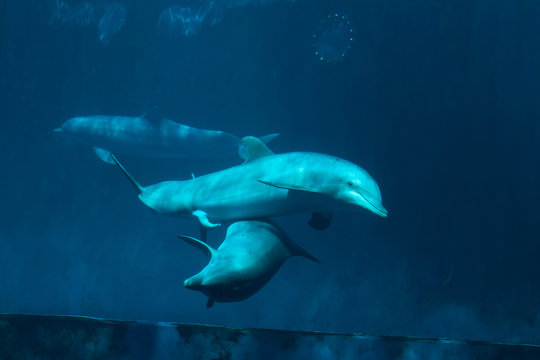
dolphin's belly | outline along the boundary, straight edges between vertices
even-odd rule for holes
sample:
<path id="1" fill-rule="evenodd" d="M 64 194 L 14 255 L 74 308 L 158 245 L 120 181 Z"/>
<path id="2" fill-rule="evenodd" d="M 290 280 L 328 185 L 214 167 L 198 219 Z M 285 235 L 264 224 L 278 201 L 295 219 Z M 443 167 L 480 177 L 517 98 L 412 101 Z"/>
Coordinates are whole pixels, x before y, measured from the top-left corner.
<path id="1" fill-rule="evenodd" d="M 291 213 L 298 211 L 295 206 L 285 201 L 273 200 L 264 201 L 252 201 L 240 203 L 234 203 L 228 202 L 204 207 L 206 213 L 211 220 L 216 222 L 242 220 L 243 219 L 253 219 L 271 217 Z"/>
<path id="2" fill-rule="evenodd" d="M 205 195 L 198 208 L 206 212 L 209 218 L 218 221 L 229 221 L 241 219 L 257 218 L 273 216 L 297 211 L 295 203 L 290 201 L 288 197 L 288 190 L 273 188 L 260 183 L 252 184 L 252 186 L 240 185 L 229 188 L 224 188 L 220 191 Z"/>
<path id="3" fill-rule="evenodd" d="M 200 210 L 204 211 L 211 220 L 218 222 L 274 216 L 295 211 L 295 204 L 289 200 L 288 190 L 280 189 L 260 183 L 257 179 L 257 174 L 249 173 L 233 174 L 223 177 L 209 177 L 193 183 L 186 187 L 187 192 L 191 194 L 191 211 Z"/>

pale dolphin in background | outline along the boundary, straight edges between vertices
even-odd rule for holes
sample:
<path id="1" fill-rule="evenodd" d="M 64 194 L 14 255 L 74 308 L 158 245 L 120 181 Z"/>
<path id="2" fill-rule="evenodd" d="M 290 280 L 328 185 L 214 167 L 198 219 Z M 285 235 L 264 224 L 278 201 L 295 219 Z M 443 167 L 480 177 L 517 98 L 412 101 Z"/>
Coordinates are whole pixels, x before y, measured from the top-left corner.
<path id="1" fill-rule="evenodd" d="M 146 157 L 156 157 L 169 158 L 184 157 L 205 158 L 226 157 L 238 154 L 245 159 L 245 153 L 240 138 L 223 131 L 200 129 L 180 124 L 170 120 L 161 118 L 114 116 L 95 116 L 74 117 L 68 120 L 54 132 L 67 133 L 79 140 L 93 146 L 97 156 L 107 163 L 114 164 L 109 152 Z M 260 138 L 264 143 L 269 142 L 279 134 L 272 134 Z"/>
<path id="2" fill-rule="evenodd" d="M 201 291 L 208 297 L 207 307 L 211 307 L 216 302 L 232 302 L 241 301 L 253 295 L 263 287 L 275 274 L 286 260 L 292 256 L 302 256 L 319 263 L 319 261 L 289 239 L 285 233 L 275 225 L 267 221 L 240 221 L 232 224 L 228 227 L 225 239 L 216 251 L 207 244 L 194 238 L 185 236 L 178 237 L 202 250 L 210 259 L 209 263 L 197 274 L 185 280 L 184 286 L 189 289 Z"/>
<path id="3" fill-rule="evenodd" d="M 113 155 L 113 159 L 136 188 L 140 200 L 151 209 L 158 213 L 181 217 L 191 214 L 197 217 L 202 226 L 215 228 L 221 222 L 231 222 L 248 219 L 264 218 L 299 212 L 309 212 L 314 213 L 309 225 L 321 230 L 329 226 L 332 214 L 337 211 L 358 208 L 364 208 L 382 217 L 387 217 L 387 211 L 382 204 L 381 193 L 375 180 L 362 168 L 348 161 L 332 156 L 316 153 L 296 152 L 280 154 L 273 154 L 258 138 L 246 137 L 241 140 L 247 150 L 247 157 L 244 164 L 184 181 L 166 181 L 144 187 L 137 183 L 134 179 Z"/>

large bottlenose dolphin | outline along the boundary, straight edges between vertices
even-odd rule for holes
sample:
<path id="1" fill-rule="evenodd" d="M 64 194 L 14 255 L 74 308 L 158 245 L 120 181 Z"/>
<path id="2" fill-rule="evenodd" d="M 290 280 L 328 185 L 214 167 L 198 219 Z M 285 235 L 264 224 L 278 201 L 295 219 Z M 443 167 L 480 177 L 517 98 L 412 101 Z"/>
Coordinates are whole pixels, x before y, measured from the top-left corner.
<path id="1" fill-rule="evenodd" d="M 245 153 L 240 138 L 223 131 L 200 129 L 180 124 L 170 120 L 153 116 L 128 117 L 124 116 L 95 116 L 74 117 L 68 120 L 59 128 L 53 130 L 56 132 L 67 133 L 79 140 L 93 146 L 97 156 L 107 163 L 114 164 L 109 152 L 148 157 L 194 157 L 198 158 L 217 157 L 225 157 L 238 154 L 245 159 Z M 272 134 L 260 138 L 266 143 L 275 138 L 278 134 Z"/>
<path id="2" fill-rule="evenodd" d="M 244 164 L 184 181 L 166 181 L 144 187 L 139 184 L 118 161 L 113 154 L 113 159 L 136 188 L 140 200 L 147 206 L 158 213 L 181 217 L 191 214 L 197 217 L 201 224 L 206 227 L 216 227 L 222 222 L 269 217 L 299 212 L 310 212 L 314 214 L 309 224 L 318 229 L 325 229 L 330 223 L 332 213 L 345 209 L 362 207 L 382 217 L 387 217 L 387 211 L 382 204 L 381 193 L 375 180 L 362 168 L 348 161 L 336 157 L 318 153 L 298 152 L 274 154 L 256 137 L 246 137 L 242 139 L 247 155 Z"/>
<path id="3" fill-rule="evenodd" d="M 275 274 L 286 260 L 292 256 L 302 256 L 319 263 L 319 261 L 290 240 L 282 230 L 268 221 L 240 221 L 232 224 L 228 227 L 225 239 L 216 251 L 204 242 L 188 236 L 180 236 L 178 237 L 202 250 L 210 259 L 209 263 L 197 274 L 185 280 L 184 286 L 189 289 L 201 291 L 208 297 L 207 307 L 211 307 L 216 302 L 234 302 L 246 299 L 261 289 Z"/>

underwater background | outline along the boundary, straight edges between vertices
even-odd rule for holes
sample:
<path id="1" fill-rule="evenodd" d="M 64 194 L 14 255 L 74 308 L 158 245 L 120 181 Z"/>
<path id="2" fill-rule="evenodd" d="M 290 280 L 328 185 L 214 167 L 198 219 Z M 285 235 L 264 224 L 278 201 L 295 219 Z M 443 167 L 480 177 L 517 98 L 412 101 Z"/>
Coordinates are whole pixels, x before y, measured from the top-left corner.
<path id="1" fill-rule="evenodd" d="M 535 1 L 350 0 L 242 1 L 141 1 L 95 2 L 92 9 L 83 1 L 0 1 L 0 164 L 0 312 L 85 315 L 108 318 L 200 323 L 231 326 L 462 338 L 540 343 L 540 226 L 538 205 L 540 172 L 540 5 Z M 269 146 L 274 152 L 315 151 L 343 157 L 367 169 L 379 184 L 389 216 L 383 220 L 366 211 L 337 213 L 330 228 L 322 232 L 309 228 L 307 213 L 277 218 L 290 237 L 323 261 L 320 265 L 296 257 L 287 262 L 268 285 L 248 301 L 205 307 L 206 297 L 183 287 L 183 280 L 199 271 L 207 261 L 201 253 L 176 238 L 180 234 L 198 234 L 197 222 L 154 215 L 142 205 L 119 170 L 98 160 L 89 146 L 59 137 L 51 131 L 72 116 L 100 114 L 138 116 L 155 109 L 171 120 L 196 127 L 228 131 L 239 136 L 281 133 Z M 142 184 L 203 174 L 238 164 L 241 160 L 147 159 L 123 156 L 123 162 Z M 174 5 L 197 10 L 179 12 L 185 21 L 177 28 L 162 12 Z M 217 245 L 224 235 L 222 228 L 209 233 L 210 243 Z M 314 53 L 322 50 L 336 58 L 329 62 Z"/>

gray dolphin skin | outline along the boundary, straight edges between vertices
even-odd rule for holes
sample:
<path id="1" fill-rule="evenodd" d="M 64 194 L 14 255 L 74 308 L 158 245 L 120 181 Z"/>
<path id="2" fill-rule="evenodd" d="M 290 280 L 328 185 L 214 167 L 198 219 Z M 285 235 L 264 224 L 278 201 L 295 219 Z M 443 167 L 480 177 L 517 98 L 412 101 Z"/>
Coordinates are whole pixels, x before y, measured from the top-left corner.
<path id="1" fill-rule="evenodd" d="M 201 291 L 208 297 L 207 307 L 213 306 L 214 302 L 232 302 L 241 301 L 251 296 L 261 289 L 275 274 L 286 260 L 292 256 L 302 256 L 316 262 L 320 262 L 290 240 L 283 231 L 269 221 L 240 221 L 232 224 L 228 227 L 225 239 L 217 250 L 205 243 L 189 236 L 180 236 L 178 237 L 202 250 L 210 259 L 209 263 L 197 274 L 185 280 L 184 286 L 189 289 Z"/>
<path id="2" fill-rule="evenodd" d="M 245 159 L 245 152 L 239 138 L 224 131 L 200 129 L 180 124 L 168 119 L 145 116 L 136 117 L 118 116 L 96 116 L 75 117 L 68 120 L 59 128 L 55 129 L 55 132 L 66 133 L 81 141 L 92 145 L 97 156 L 107 163 L 114 164 L 109 152 L 147 157 L 173 158 L 182 157 L 210 158 L 231 156 L 238 154 Z M 260 138 L 266 143 L 275 138 L 278 134 L 272 134 Z"/>
<path id="3" fill-rule="evenodd" d="M 134 179 L 113 155 L 113 159 L 136 188 L 140 200 L 148 207 L 158 213 L 181 217 L 191 214 L 197 217 L 202 226 L 209 227 L 219 226 L 220 222 L 233 222 L 238 220 L 257 219 L 300 212 L 310 212 L 315 214 L 310 225 L 318 229 L 325 229 L 329 224 L 331 214 L 337 211 L 358 208 L 364 208 L 382 217 L 386 217 L 388 212 L 382 204 L 381 192 L 376 182 L 365 170 L 350 162 L 336 157 L 317 153 L 297 152 L 274 154 L 256 137 L 246 137 L 242 139 L 248 157 L 243 164 L 185 181 L 166 181 L 144 187 L 137 183 Z M 322 224 L 315 224 L 320 219 L 324 220 Z"/>

